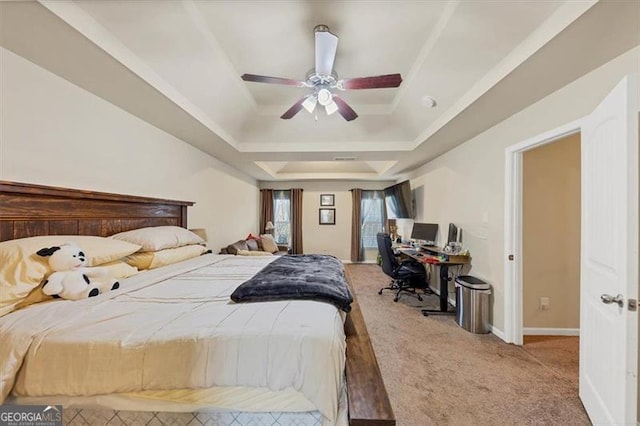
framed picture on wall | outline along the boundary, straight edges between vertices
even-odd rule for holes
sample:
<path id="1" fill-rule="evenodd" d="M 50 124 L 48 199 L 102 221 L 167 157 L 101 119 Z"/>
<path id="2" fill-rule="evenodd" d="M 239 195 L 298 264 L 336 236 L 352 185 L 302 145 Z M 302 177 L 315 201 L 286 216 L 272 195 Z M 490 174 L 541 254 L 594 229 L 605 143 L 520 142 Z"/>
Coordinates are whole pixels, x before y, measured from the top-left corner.
<path id="1" fill-rule="evenodd" d="M 336 209 L 334 208 L 320 208 L 319 211 L 319 224 L 322 225 L 335 225 L 335 213 Z"/>
<path id="2" fill-rule="evenodd" d="M 320 205 L 323 206 L 334 206 L 335 204 L 335 195 L 333 194 L 321 194 L 320 197 Z"/>

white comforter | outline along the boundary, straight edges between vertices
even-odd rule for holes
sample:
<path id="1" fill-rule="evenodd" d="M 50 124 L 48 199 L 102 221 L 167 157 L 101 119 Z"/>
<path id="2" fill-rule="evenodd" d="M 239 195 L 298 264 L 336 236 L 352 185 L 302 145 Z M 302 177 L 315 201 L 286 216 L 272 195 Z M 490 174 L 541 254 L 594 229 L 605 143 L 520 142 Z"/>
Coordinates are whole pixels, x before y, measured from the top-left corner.
<path id="1" fill-rule="evenodd" d="M 91 395 L 163 389 L 207 388 L 214 386 L 240 386 L 265 387 L 274 390 L 293 388 L 305 395 L 330 422 L 335 420 L 345 364 L 345 339 L 342 314 L 334 306 L 321 302 L 299 301 L 235 304 L 228 298 L 234 289 L 274 259 L 210 255 L 140 274 L 123 282 L 120 290 L 82 301 L 56 301 L 33 306 L 0 318 L 0 403 L 11 392 L 25 396 L 68 395 Z"/>

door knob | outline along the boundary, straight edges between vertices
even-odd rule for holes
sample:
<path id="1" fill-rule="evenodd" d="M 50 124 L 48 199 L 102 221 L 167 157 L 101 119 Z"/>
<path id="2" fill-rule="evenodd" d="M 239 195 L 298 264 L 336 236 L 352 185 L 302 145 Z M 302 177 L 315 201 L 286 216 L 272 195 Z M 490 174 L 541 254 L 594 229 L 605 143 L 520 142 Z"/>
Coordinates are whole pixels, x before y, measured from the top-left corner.
<path id="1" fill-rule="evenodd" d="M 617 303 L 620 307 L 624 307 L 624 298 L 622 294 L 619 294 L 615 296 L 615 297 L 608 294 L 602 294 L 601 297 L 601 301 L 606 304 Z"/>

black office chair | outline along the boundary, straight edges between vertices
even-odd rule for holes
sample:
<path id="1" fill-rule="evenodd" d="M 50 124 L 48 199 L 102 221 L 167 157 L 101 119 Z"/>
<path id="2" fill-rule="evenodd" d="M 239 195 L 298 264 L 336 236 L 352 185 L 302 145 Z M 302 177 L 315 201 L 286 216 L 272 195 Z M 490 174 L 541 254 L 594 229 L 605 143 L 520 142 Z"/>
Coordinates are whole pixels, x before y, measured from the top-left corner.
<path id="1" fill-rule="evenodd" d="M 396 291 L 394 302 L 398 301 L 401 292 L 407 292 L 417 296 L 421 302 L 423 299 L 416 289 L 427 289 L 426 275 L 424 266 L 418 262 L 411 260 L 399 262 L 394 254 L 390 237 L 387 233 L 377 233 L 377 240 L 378 249 L 382 259 L 382 268 L 384 273 L 393 279 L 389 286 L 381 289 L 377 294 L 382 294 L 383 290 L 392 290 Z"/>

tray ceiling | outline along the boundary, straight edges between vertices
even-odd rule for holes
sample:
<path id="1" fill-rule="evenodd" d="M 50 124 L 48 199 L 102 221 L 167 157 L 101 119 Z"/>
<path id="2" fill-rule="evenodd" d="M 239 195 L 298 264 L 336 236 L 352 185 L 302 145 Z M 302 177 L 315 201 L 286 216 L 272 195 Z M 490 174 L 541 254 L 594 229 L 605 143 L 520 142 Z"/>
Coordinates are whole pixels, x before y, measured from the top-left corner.
<path id="1" fill-rule="evenodd" d="M 576 21 L 618 16 L 621 28 L 612 34 L 620 39 L 619 47 L 633 48 L 633 33 L 638 21 L 628 17 L 634 6 L 596 5 L 595 1 L 366 1 L 159 1 L 42 1 L 38 4 L 3 4 L 3 46 L 114 103 L 260 180 L 320 178 L 392 179 L 463 141 L 454 139 L 432 144 L 433 137 L 449 126 L 463 126 L 467 132 L 480 131 L 503 117 L 484 108 L 475 127 L 461 120 L 463 113 L 498 86 L 504 79 L 546 49 Z M 290 121 L 278 117 L 309 90 L 241 81 L 242 72 L 302 79 L 314 63 L 313 27 L 322 23 L 340 38 L 334 67 L 342 78 L 401 72 L 404 80 L 400 88 L 350 91 L 341 94 L 360 116 L 356 121 L 346 122 L 338 115 L 315 117 L 303 110 Z M 521 103 L 505 97 L 512 111 L 496 108 L 500 114 L 513 113 L 528 99 L 551 92 L 559 82 L 550 81 L 541 93 L 531 94 L 526 87 L 510 95 Z M 80 73 L 97 61 L 104 62 L 102 68 L 112 70 L 87 82 Z M 139 88 L 119 94 L 117 86 L 132 79 L 126 73 L 135 75 Z M 579 60 L 568 66 L 577 77 L 590 70 Z M 432 96 L 438 102 L 437 108 L 426 108 L 423 97 Z M 605 58 L 621 52 L 608 47 L 598 54 Z M 356 161 L 333 163 L 336 156 L 354 156 Z M 170 120 L 159 116 L 159 102 L 168 103 L 161 114 L 173 114 Z M 57 47 L 58 59 L 46 54 L 51 45 Z M 72 58 L 76 70 L 65 68 L 63 62 Z M 573 44 L 585 43 L 589 28 Z M 29 30 L 46 24 L 47 32 Z M 24 36 L 39 47 L 25 45 Z M 152 102 L 145 110 L 141 97 Z M 155 95 L 142 86 L 154 88 Z"/>

